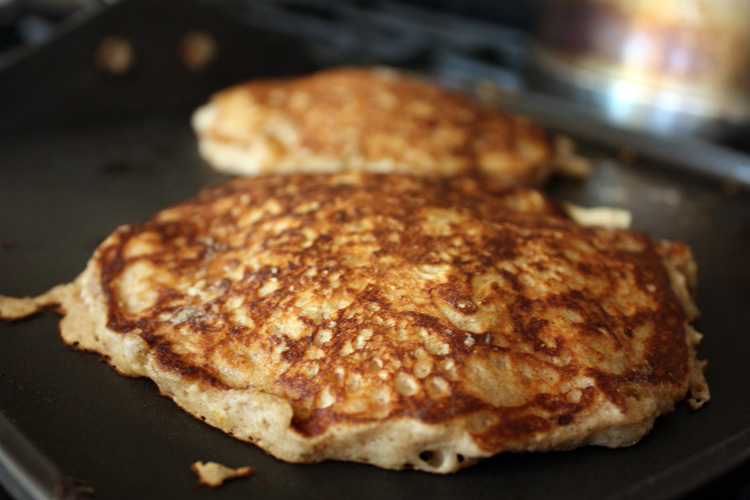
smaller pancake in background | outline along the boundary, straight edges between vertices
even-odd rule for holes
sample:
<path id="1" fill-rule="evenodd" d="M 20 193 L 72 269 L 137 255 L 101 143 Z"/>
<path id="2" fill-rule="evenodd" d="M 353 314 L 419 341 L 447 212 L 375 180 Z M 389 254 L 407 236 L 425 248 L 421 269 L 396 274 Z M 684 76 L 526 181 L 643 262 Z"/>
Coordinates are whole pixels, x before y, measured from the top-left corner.
<path id="1" fill-rule="evenodd" d="M 537 183 L 547 178 L 554 167 L 554 147 L 545 132 L 526 118 L 507 113 L 460 92 L 448 90 L 426 80 L 390 69 L 334 68 L 303 76 L 284 79 L 259 79 L 236 85 L 217 93 L 194 113 L 192 122 L 199 139 L 199 151 L 212 167 L 226 173 L 251 176 L 267 173 L 366 171 L 385 173 L 408 173 L 426 176 L 452 176 L 462 174 L 476 174 L 504 182 Z"/>

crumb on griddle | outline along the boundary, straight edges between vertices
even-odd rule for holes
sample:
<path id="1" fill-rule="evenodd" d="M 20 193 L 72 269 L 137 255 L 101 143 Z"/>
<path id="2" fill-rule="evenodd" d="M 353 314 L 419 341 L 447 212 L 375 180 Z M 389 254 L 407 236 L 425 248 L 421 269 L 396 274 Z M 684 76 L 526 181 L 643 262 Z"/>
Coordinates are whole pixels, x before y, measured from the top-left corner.
<path id="1" fill-rule="evenodd" d="M 233 469 L 215 462 L 204 462 L 198 461 L 190 465 L 191 469 L 199 476 L 199 485 L 214 488 L 221 487 L 226 480 L 249 476 L 254 472 L 254 468 L 247 466 Z"/>
<path id="2" fill-rule="evenodd" d="M 570 138 L 566 136 L 560 135 L 555 137 L 554 146 L 553 169 L 555 173 L 564 177 L 575 179 L 585 179 L 591 176 L 593 172 L 593 168 L 590 161 L 576 153 L 576 143 Z"/>

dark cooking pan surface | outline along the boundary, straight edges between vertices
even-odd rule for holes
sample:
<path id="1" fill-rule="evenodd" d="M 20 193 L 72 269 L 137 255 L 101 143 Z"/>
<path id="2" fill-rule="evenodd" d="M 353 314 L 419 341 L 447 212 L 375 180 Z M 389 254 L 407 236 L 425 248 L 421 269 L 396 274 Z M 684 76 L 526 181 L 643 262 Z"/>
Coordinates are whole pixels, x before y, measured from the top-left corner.
<path id="1" fill-rule="evenodd" d="M 701 411 L 691 412 L 681 405 L 675 413 L 659 420 L 653 432 L 636 447 L 617 450 L 591 448 L 559 453 L 498 456 L 448 478 L 416 472 L 388 472 L 364 465 L 333 463 L 310 466 L 285 464 L 190 417 L 158 393 L 152 382 L 121 377 L 95 355 L 68 350 L 57 335 L 57 317 L 52 312 L 10 325 L 0 322 L 0 408 L 5 416 L 66 474 L 92 485 L 99 498 L 233 498 L 242 491 L 257 498 L 392 498 L 471 498 L 495 492 L 510 497 L 577 498 L 667 496 L 700 483 L 727 467 L 749 444 L 750 391 L 747 377 L 740 376 L 750 346 L 745 331 L 750 278 L 748 267 L 750 204 L 742 197 L 728 197 L 708 186 L 690 182 L 675 183 L 661 173 L 629 169 L 610 161 L 600 163 L 596 176 L 585 184 L 561 183 L 552 192 L 584 204 L 612 203 L 634 210 L 636 226 L 660 235 L 683 239 L 692 244 L 701 267 L 700 305 L 704 314 L 697 326 L 706 336 L 699 353 L 711 361 L 709 377 L 714 399 Z M 221 179 L 199 160 L 186 115 L 14 137 L 0 144 L 3 165 L 0 186 L 0 265 L 2 293 L 13 295 L 36 294 L 58 283 L 70 281 L 81 271 L 95 246 L 118 225 L 139 220 L 198 191 L 202 186 Z M 195 478 L 188 466 L 195 460 L 215 460 L 232 466 L 253 465 L 257 471 L 253 478 L 228 484 L 217 492 L 194 488 Z"/>
<path id="2" fill-rule="evenodd" d="M 614 205 L 634 211 L 634 227 L 691 244 L 701 269 L 698 303 L 704 315 L 695 326 L 706 335 L 698 353 L 710 361 L 708 377 L 714 399 L 696 413 L 681 404 L 675 412 L 658 420 L 652 433 L 634 447 L 616 450 L 591 447 L 572 451 L 541 454 L 503 454 L 446 478 L 414 471 L 392 472 L 365 465 L 333 462 L 314 465 L 292 465 L 275 460 L 250 444 L 240 442 L 194 419 L 159 394 L 151 381 L 120 376 L 95 355 L 67 349 L 57 334 L 57 316 L 50 312 L 12 324 L 0 324 L 0 451 L 20 464 L 34 454 L 8 437 L 23 436 L 55 465 L 70 486 L 74 479 L 92 487 L 98 499 L 344 498 L 439 499 L 482 498 L 673 498 L 695 489 L 747 459 L 750 454 L 750 377 L 746 376 L 750 315 L 750 199 L 746 194 L 728 194 L 719 183 L 677 175 L 649 157 L 637 157 L 631 167 L 614 160 L 619 151 L 585 142 L 583 152 L 596 160 L 596 174 L 585 183 L 557 182 L 550 187 L 554 196 L 586 205 Z M 48 126 L 0 136 L 0 294 L 21 296 L 39 294 L 53 285 L 75 279 L 98 243 L 120 224 L 137 221 L 193 194 L 209 183 L 223 180 L 199 159 L 187 109 L 180 111 L 164 110 L 115 122 L 98 118 L 73 126 Z M 251 465 L 257 470 L 250 478 L 233 481 L 216 490 L 197 488 L 191 462 L 213 460 L 232 466 Z M 38 462 L 15 474 L 44 482 L 59 481 Z"/>

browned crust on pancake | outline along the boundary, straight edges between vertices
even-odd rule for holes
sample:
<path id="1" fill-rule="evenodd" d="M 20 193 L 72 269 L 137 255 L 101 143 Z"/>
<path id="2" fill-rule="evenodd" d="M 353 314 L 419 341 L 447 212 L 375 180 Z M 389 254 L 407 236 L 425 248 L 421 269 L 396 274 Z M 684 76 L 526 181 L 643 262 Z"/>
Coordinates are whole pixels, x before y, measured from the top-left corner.
<path id="1" fill-rule="evenodd" d="M 120 228 L 102 244 L 64 302 L 70 324 L 62 328 L 64 338 L 104 354 L 124 373 L 150 376 L 186 410 L 243 439 L 253 441 L 280 458 L 292 461 L 316 461 L 331 458 L 370 462 L 385 467 L 449 472 L 501 451 L 564 449 L 585 444 L 628 446 L 647 433 L 657 416 L 669 411 L 692 390 L 695 407 L 710 397 L 694 349 L 700 337 L 688 324 L 698 315 L 691 298 L 695 267 L 687 245 L 662 241 L 637 231 L 580 227 L 539 192 L 519 187 L 487 189 L 471 178 L 436 180 L 407 176 L 352 173 L 335 175 L 297 175 L 238 179 L 204 191 L 196 198 L 166 210 L 141 223 Z M 234 399 L 249 395 L 276 409 L 279 400 L 290 408 L 272 432 L 237 421 L 255 416 L 251 410 L 233 409 Z M 197 403 L 193 391 L 205 394 Z"/>
<path id="2" fill-rule="evenodd" d="M 525 118 L 504 112 L 462 93 L 448 90 L 425 80 L 392 70 L 382 69 L 334 68 L 309 75 L 285 79 L 259 79 L 231 87 L 212 96 L 208 104 L 196 113 L 193 124 L 198 133 L 203 156 L 218 169 L 240 174 L 360 170 L 442 176 L 475 173 L 506 181 L 526 183 L 542 181 L 552 169 L 552 147 L 544 131 Z"/>
<path id="3" fill-rule="evenodd" d="M 279 289 L 270 300 L 262 297 L 245 303 L 257 325 L 269 320 L 296 296 L 293 288 L 304 286 L 304 272 L 318 265 L 330 274 L 343 273 L 339 280 L 345 288 L 353 270 L 340 262 L 341 255 L 331 253 L 330 239 L 342 236 L 340 226 L 375 216 L 385 219 L 368 256 L 357 248 L 353 258 L 368 260 L 367 282 L 347 309 L 356 312 L 350 319 L 337 310 L 335 336 L 320 348 L 325 355 L 313 380 L 299 372 L 322 324 L 302 315 L 296 317 L 310 328 L 309 335 L 292 341 L 281 335 L 267 335 L 258 347 L 268 350 L 286 342 L 281 359 L 289 366 L 268 389 L 296 401 L 302 414 L 292 422 L 302 434 L 318 435 L 337 422 L 373 421 L 370 415 L 337 413 L 335 404 L 326 408 L 308 408 L 321 390 L 320 379 L 336 379 L 335 370 L 343 368 L 345 373 L 367 373 L 367 365 L 377 352 L 404 365 L 421 343 L 415 339 L 399 343 L 365 311 L 379 309 L 407 324 L 410 331 L 433 331 L 454 355 L 433 355 L 433 362 L 450 360 L 460 368 L 466 356 L 487 361 L 498 351 L 522 361 L 526 356 L 554 371 L 560 386 L 580 376 L 592 377 L 596 385 L 582 390 L 580 400 L 571 404 L 566 391 L 550 394 L 535 390 L 531 381 L 525 390 L 540 393 L 521 405 L 496 408 L 462 386 L 463 381 L 446 379 L 451 397 L 434 399 L 425 391 L 411 397 L 400 396 L 389 405 L 387 419 L 416 414 L 420 420 L 433 423 L 489 410 L 496 422 L 480 435 L 489 448 L 565 422 L 594 403 L 595 392 L 626 411 L 628 397 L 643 388 L 684 387 L 689 368 L 685 331 L 686 315 L 672 290 L 657 240 L 641 233 L 583 229 L 556 213 L 554 206 L 544 201 L 531 214 L 507 210 L 507 200 L 472 192 L 470 197 L 450 189 L 447 184 L 430 184 L 428 191 L 411 179 L 399 184 L 381 177 L 366 177 L 366 182 L 328 186 L 319 176 L 238 181 L 203 193 L 199 199 L 179 207 L 180 220 L 152 220 L 121 232 L 115 242 L 97 255 L 110 310 L 108 328 L 125 333 L 138 327 L 165 369 L 221 387 L 227 386 L 211 364 L 177 355 L 171 348 L 170 335 L 156 316 L 188 298 L 166 287 L 159 295 L 156 308 L 132 317 L 117 305 L 122 298 L 113 286 L 121 271 L 134 262 L 123 258 L 123 246 L 146 231 L 160 235 L 164 249 L 147 258 L 157 266 L 167 265 L 180 275 L 194 275 L 223 288 L 222 270 L 202 270 L 206 252 L 223 252 L 198 241 L 213 233 L 211 226 L 238 227 L 231 208 L 242 206 L 242 195 L 260 205 L 270 198 L 278 203 L 276 217 L 294 217 L 294 226 L 279 233 L 262 233 L 248 226 L 239 248 L 258 245 L 279 258 L 276 274 L 270 266 L 244 270 L 241 283 L 215 299 L 220 303 L 239 293 L 246 300 L 275 275 Z M 530 257 L 528 272 L 550 269 L 549 259 L 571 260 L 562 253 L 575 252 L 573 242 L 588 245 L 593 254 L 586 258 L 578 251 L 570 268 L 581 279 L 591 279 L 600 289 L 595 292 L 573 286 L 553 295 L 537 295 L 514 273 L 501 269 L 504 300 L 510 304 L 505 319 L 512 338 L 485 345 L 482 332 L 469 334 L 475 343 L 467 346 L 467 335 L 425 303 L 417 310 L 394 310 L 383 290 L 399 269 L 384 263 L 389 256 L 397 256 L 399 266 L 436 266 L 449 262 L 454 271 L 446 282 L 418 292 L 445 304 L 462 316 L 476 314 L 474 277 L 503 262 L 511 262 L 538 246 L 546 250 Z M 198 321 L 189 324 L 201 340 L 196 347 L 203 357 L 217 351 L 231 361 L 234 341 L 249 342 L 257 333 L 220 315 L 210 319 L 221 323 L 217 340 L 209 323 Z M 432 237 L 419 229 L 424 223 L 418 212 L 424 206 L 448 210 L 457 209 L 483 225 L 481 238 L 465 238 L 458 227 L 446 237 Z M 555 336 L 544 310 L 568 310 L 584 319 L 570 332 Z M 352 360 L 341 351 L 367 327 L 376 331 L 368 342 L 371 355 Z M 590 363 L 575 362 L 558 367 L 552 361 L 566 350 L 593 357 Z M 596 366 L 619 352 L 638 362 L 617 370 Z M 655 331 L 643 340 L 642 353 L 634 357 L 633 334 L 646 323 Z M 304 228 L 314 227 L 322 212 L 328 232 L 317 233 L 306 250 Z M 556 421 L 528 414 L 533 407 L 556 415 Z M 388 225 L 398 229 L 401 240 L 395 243 L 388 239 Z M 321 292 L 330 282 L 312 277 L 310 284 Z M 319 208 L 296 216 L 301 201 Z M 492 223 L 513 229 L 511 233 L 490 230 Z M 638 295 L 648 306 L 639 308 L 629 295 Z M 487 290 L 488 295 L 501 293 L 499 284 Z M 450 238 L 464 238 L 457 250 Z M 217 199 L 227 208 L 216 214 Z M 172 255 L 179 239 L 181 257 Z M 338 209 L 330 209 L 344 198 L 348 201 Z M 625 278 L 628 290 L 617 293 Z M 440 253 L 456 251 L 448 260 Z M 403 368 L 388 375 L 410 372 Z M 531 241 L 520 236 L 527 230 Z"/>

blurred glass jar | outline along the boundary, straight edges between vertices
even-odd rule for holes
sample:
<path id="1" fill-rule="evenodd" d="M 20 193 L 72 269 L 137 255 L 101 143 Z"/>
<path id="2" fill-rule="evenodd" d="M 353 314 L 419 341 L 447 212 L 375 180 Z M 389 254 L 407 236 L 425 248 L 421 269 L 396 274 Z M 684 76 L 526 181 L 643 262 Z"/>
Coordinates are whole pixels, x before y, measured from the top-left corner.
<path id="1" fill-rule="evenodd" d="M 604 111 L 609 118 L 617 122 L 658 132 L 715 135 L 725 126 L 750 122 L 750 0 L 549 0 L 533 40 L 534 70 L 532 80 L 534 86 L 591 102 Z"/>

